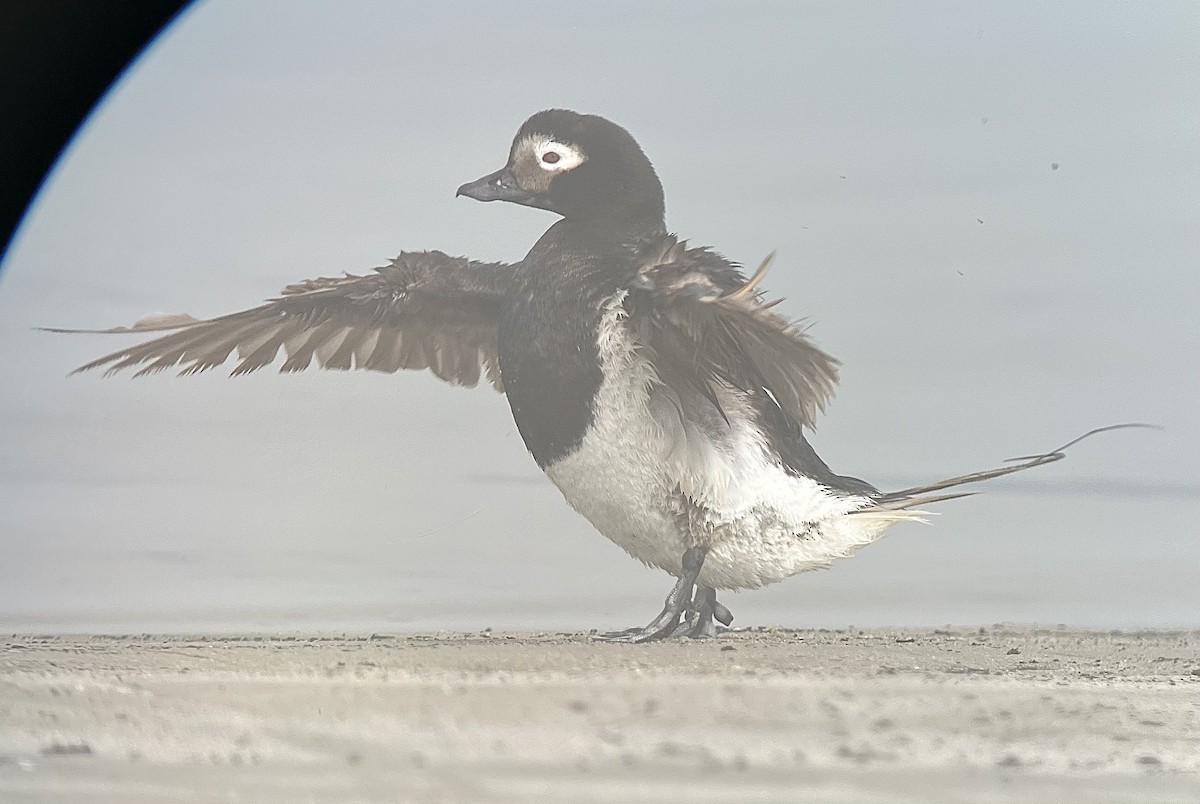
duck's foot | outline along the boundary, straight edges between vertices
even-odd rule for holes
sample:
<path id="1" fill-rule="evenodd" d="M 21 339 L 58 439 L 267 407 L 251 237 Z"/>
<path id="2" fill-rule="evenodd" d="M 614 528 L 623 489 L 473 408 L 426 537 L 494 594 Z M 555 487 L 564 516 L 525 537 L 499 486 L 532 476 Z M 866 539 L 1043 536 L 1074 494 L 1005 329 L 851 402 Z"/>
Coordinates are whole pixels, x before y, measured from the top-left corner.
<path id="1" fill-rule="evenodd" d="M 681 619 L 691 607 L 691 599 L 694 582 L 694 575 L 690 580 L 686 571 L 665 599 L 663 610 L 650 622 L 644 626 L 596 635 L 594 638 L 601 641 L 614 642 L 641 643 L 671 637 L 679 624 Z"/>
<path id="2" fill-rule="evenodd" d="M 702 567 L 707 548 L 695 547 L 689 549 L 683 556 L 683 573 L 665 600 L 663 609 L 658 616 L 645 626 L 597 635 L 594 639 L 610 642 L 641 643 L 665 639 L 686 637 L 695 638 L 709 638 L 717 636 L 715 621 L 728 626 L 734 619 L 728 609 L 717 601 L 715 590 L 707 587 L 695 587 L 695 581 Z"/>
<path id="3" fill-rule="evenodd" d="M 715 594 L 712 602 L 713 606 L 713 613 L 716 620 L 725 627 L 730 627 L 734 619 L 732 612 L 726 607 L 715 599 Z"/>
<path id="4" fill-rule="evenodd" d="M 668 638 L 678 638 L 707 639 L 717 637 L 717 623 L 728 626 L 733 622 L 733 615 L 725 606 L 717 601 L 715 589 L 697 586 L 692 604 L 683 621 L 679 623 Z"/>

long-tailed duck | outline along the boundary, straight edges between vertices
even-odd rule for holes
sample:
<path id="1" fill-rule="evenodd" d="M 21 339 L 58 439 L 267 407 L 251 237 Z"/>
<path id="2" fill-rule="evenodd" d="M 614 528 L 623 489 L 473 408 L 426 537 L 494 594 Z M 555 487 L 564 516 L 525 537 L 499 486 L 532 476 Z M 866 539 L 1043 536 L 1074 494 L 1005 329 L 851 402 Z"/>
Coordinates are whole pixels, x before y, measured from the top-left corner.
<path id="1" fill-rule="evenodd" d="M 404 253 L 370 275 L 310 280 L 285 288 L 280 297 L 246 311 L 199 322 L 189 317 L 150 320 L 119 331 L 175 330 L 170 334 L 105 356 L 79 369 L 140 367 L 138 375 L 179 365 L 186 374 L 221 365 L 237 350 L 236 375 L 264 368 L 285 351 L 281 371 L 300 371 L 315 362 L 327 369 L 427 369 L 451 384 L 473 386 L 483 377 L 506 395 L 525 446 L 572 507 L 629 554 L 678 578 L 661 613 L 645 626 L 605 636 L 635 642 L 678 636 L 710 636 L 733 617 L 717 599 L 717 590 L 757 588 L 830 563 L 877 539 L 895 522 L 920 517 L 917 507 L 964 494 L 944 490 L 1061 459 L 1061 448 L 995 469 L 895 492 L 883 493 L 864 481 L 832 472 L 804 438 L 838 381 L 838 363 L 763 297 L 760 286 L 769 258 L 748 280 L 732 262 L 705 248 L 688 246 L 665 228 L 663 190 L 652 165 L 628 131 L 603 118 L 560 109 L 537 113 L 520 126 L 504 168 L 458 188 L 458 194 L 482 201 L 504 200 L 561 215 L 518 264 L 483 263 L 434 251 Z"/>

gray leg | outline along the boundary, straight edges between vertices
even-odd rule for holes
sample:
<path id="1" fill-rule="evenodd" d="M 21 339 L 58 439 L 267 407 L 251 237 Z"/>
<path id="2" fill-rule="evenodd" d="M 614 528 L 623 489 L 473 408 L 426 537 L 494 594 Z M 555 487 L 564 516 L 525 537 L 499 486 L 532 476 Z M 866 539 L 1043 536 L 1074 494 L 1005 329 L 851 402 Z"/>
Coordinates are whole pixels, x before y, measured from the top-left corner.
<path id="1" fill-rule="evenodd" d="M 638 643 L 658 640 L 673 636 L 680 621 L 692 606 L 692 595 L 696 580 L 701 570 L 708 548 L 704 547 L 694 547 L 688 549 L 684 554 L 682 562 L 682 574 L 665 600 L 662 612 L 644 627 L 599 635 L 595 638 L 604 641 Z"/>

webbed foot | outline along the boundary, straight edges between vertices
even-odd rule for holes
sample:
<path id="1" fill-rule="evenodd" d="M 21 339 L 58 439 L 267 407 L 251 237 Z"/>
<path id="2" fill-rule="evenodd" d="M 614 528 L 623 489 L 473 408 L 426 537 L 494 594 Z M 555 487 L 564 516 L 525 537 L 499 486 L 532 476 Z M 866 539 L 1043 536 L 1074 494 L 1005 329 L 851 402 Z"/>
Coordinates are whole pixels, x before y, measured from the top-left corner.
<path id="1" fill-rule="evenodd" d="M 708 639 L 717 637 L 717 623 L 727 626 L 733 622 L 732 613 L 722 604 L 717 601 L 715 588 L 697 587 L 693 601 L 688 613 L 684 620 L 678 624 L 668 638 Z"/>
<path id="2" fill-rule="evenodd" d="M 663 610 L 649 623 L 642 627 L 596 635 L 595 639 L 608 642 L 639 643 L 675 638 L 713 638 L 717 634 L 716 621 L 728 626 L 734 620 L 731 612 L 717 601 L 715 589 L 705 587 L 696 587 L 695 582 L 702 567 L 708 548 L 694 547 L 685 552 L 683 559 L 683 572 L 664 602 Z"/>
<path id="3" fill-rule="evenodd" d="M 663 609 L 654 619 L 644 626 L 596 635 L 595 639 L 608 642 L 642 643 L 667 638 L 673 635 L 681 620 L 688 612 L 691 606 L 691 597 L 694 580 L 689 581 L 686 574 L 677 581 L 665 600 Z"/>

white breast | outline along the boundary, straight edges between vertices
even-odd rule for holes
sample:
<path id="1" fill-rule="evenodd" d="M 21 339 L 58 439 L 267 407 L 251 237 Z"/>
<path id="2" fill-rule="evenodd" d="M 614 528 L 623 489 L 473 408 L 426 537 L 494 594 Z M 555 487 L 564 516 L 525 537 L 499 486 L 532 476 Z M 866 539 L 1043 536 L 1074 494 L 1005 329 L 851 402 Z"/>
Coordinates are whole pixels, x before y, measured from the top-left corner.
<path id="1" fill-rule="evenodd" d="M 678 575 L 687 543 L 680 522 L 680 494 L 687 494 L 710 526 L 709 551 L 699 583 L 721 589 L 759 587 L 829 563 L 878 538 L 893 520 L 845 515 L 868 506 L 867 498 L 834 493 L 814 480 L 789 474 L 768 450 L 751 412 L 739 395 L 730 389 L 718 394 L 731 425 L 704 401 L 683 399 L 661 382 L 652 363 L 626 327 L 621 295 L 609 302 L 597 333 L 603 381 L 593 404 L 594 420 L 579 449 L 545 469 L 571 506 L 590 520 L 599 531 L 642 562 Z"/>

